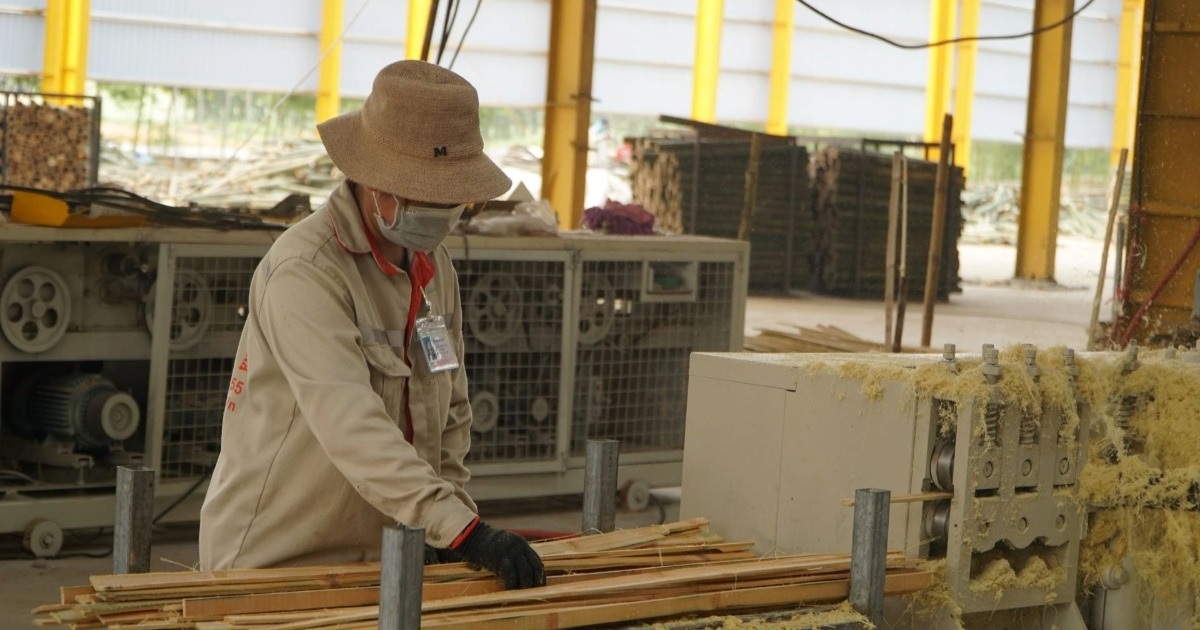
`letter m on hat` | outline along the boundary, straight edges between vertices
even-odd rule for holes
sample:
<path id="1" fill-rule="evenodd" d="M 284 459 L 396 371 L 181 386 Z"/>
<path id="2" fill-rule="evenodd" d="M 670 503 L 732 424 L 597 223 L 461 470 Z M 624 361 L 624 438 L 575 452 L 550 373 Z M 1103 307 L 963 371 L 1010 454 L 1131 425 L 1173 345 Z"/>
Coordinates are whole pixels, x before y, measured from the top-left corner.
<path id="1" fill-rule="evenodd" d="M 439 147 L 434 147 L 433 151 L 434 153 L 434 157 L 443 157 L 448 155 L 448 150 L 447 146 L 441 146 Z"/>

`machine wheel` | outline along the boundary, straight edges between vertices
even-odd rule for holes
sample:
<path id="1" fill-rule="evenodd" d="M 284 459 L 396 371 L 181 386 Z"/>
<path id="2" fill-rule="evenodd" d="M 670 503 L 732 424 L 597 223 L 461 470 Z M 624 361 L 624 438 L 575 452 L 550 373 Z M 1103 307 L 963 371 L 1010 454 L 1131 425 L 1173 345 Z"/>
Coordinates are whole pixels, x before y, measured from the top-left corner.
<path id="1" fill-rule="evenodd" d="M 481 343 L 488 346 L 499 346 L 505 344 L 517 334 L 522 324 L 522 306 L 523 298 L 520 286 L 512 275 L 496 272 L 483 275 L 472 287 L 464 304 L 465 318 L 473 337 Z"/>
<path id="2" fill-rule="evenodd" d="M 41 558 L 47 558 L 56 556 L 62 548 L 63 542 L 63 530 L 56 522 L 41 518 L 32 520 L 25 528 L 23 546 L 35 556 Z"/>
<path id="3" fill-rule="evenodd" d="M 604 277 L 590 276 L 584 280 L 579 307 L 579 327 L 578 342 L 585 345 L 594 345 L 603 339 L 612 329 L 615 319 L 616 290 L 610 281 Z"/>
<path id="4" fill-rule="evenodd" d="M 639 480 L 630 480 L 625 483 L 619 491 L 618 496 L 619 502 L 625 509 L 635 512 L 640 512 L 645 510 L 649 506 L 650 498 L 650 487 L 646 482 Z"/>
<path id="5" fill-rule="evenodd" d="M 0 304 L 3 314 L 0 324 L 4 335 L 16 349 L 29 353 L 39 353 L 50 349 L 62 338 L 68 328 L 71 312 L 71 297 L 67 283 L 59 273 L 46 267 L 30 266 L 20 270 L 9 279 L 0 293 Z"/>
<path id="6" fill-rule="evenodd" d="M 214 308 L 213 299 L 206 280 L 201 274 L 189 269 L 177 269 L 173 302 L 173 314 L 170 326 L 170 349 L 174 351 L 186 350 L 198 344 L 204 337 L 210 327 Z M 155 316 L 154 300 L 156 285 L 151 285 L 145 305 L 145 318 L 147 327 L 152 333 Z"/>

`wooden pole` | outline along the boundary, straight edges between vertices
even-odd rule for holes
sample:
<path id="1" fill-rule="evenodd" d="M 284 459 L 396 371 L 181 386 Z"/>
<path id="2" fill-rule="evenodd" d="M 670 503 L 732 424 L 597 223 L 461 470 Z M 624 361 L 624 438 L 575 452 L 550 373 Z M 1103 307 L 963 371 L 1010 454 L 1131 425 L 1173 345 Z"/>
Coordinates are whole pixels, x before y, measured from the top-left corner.
<path id="1" fill-rule="evenodd" d="M 1128 148 L 1121 148 L 1119 162 L 1110 199 L 1110 208 L 1102 250 L 1101 263 L 1093 302 L 1089 327 L 1088 350 L 1097 350 L 1097 331 L 1099 314 L 1106 277 L 1108 262 L 1109 247 L 1120 202 L 1120 198 L 1124 182 L 1124 176 L 1128 154 Z"/>
<path id="2" fill-rule="evenodd" d="M 744 204 L 738 232 L 738 240 L 748 240 L 756 198 L 761 148 L 761 135 L 756 133 L 751 136 L 750 154 L 745 179 Z"/>
<path id="3" fill-rule="evenodd" d="M 892 344 L 890 352 L 897 353 L 901 352 L 904 325 L 908 298 L 907 261 L 908 197 L 908 165 L 907 158 L 901 154 L 900 161 L 901 170 L 900 183 L 901 190 L 900 199 L 900 244 L 898 253 L 899 259 L 898 286 L 898 300 L 896 317 L 895 334 L 894 338 L 886 341 Z"/>
<path id="4" fill-rule="evenodd" d="M 934 308 L 937 297 L 941 267 L 942 248 L 944 238 L 946 215 L 950 143 L 953 124 L 953 116 L 947 113 L 943 119 L 943 127 L 940 145 L 934 195 L 933 221 L 931 231 L 924 297 L 924 308 L 921 343 L 922 347 L 929 347 L 931 343 Z"/>
<path id="5" fill-rule="evenodd" d="M 901 157 L 901 151 L 893 153 L 891 188 L 889 203 L 885 269 L 885 344 L 890 344 L 893 337 L 895 298 L 896 248 L 897 226 L 899 210 Z"/>

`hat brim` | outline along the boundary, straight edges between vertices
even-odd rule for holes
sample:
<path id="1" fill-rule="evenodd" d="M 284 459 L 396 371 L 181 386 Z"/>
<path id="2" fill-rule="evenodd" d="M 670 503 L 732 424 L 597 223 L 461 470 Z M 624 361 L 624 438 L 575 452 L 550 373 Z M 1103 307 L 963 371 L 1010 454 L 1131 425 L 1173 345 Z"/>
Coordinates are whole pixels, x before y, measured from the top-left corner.
<path id="1" fill-rule="evenodd" d="M 421 158 L 393 151 L 374 139 L 364 124 L 360 110 L 332 118 L 318 125 L 318 133 L 333 163 L 350 179 L 378 190 L 394 194 L 408 200 L 445 204 L 469 203 L 492 200 L 507 192 L 512 186 L 511 181 L 497 165 L 483 153 L 463 157 L 448 156 Z"/>

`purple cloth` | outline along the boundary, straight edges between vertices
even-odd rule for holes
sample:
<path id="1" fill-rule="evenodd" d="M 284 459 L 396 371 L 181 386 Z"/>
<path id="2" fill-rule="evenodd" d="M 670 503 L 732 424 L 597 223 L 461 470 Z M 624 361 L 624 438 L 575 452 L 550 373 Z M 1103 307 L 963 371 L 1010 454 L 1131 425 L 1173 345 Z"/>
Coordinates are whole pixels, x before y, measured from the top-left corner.
<path id="1" fill-rule="evenodd" d="M 596 231 L 600 231 L 612 234 L 635 235 L 649 235 L 654 233 L 654 225 L 655 217 L 643 207 L 637 204 L 623 204 L 608 199 L 603 207 L 593 207 L 585 209 L 582 223 L 583 227 Z"/>

